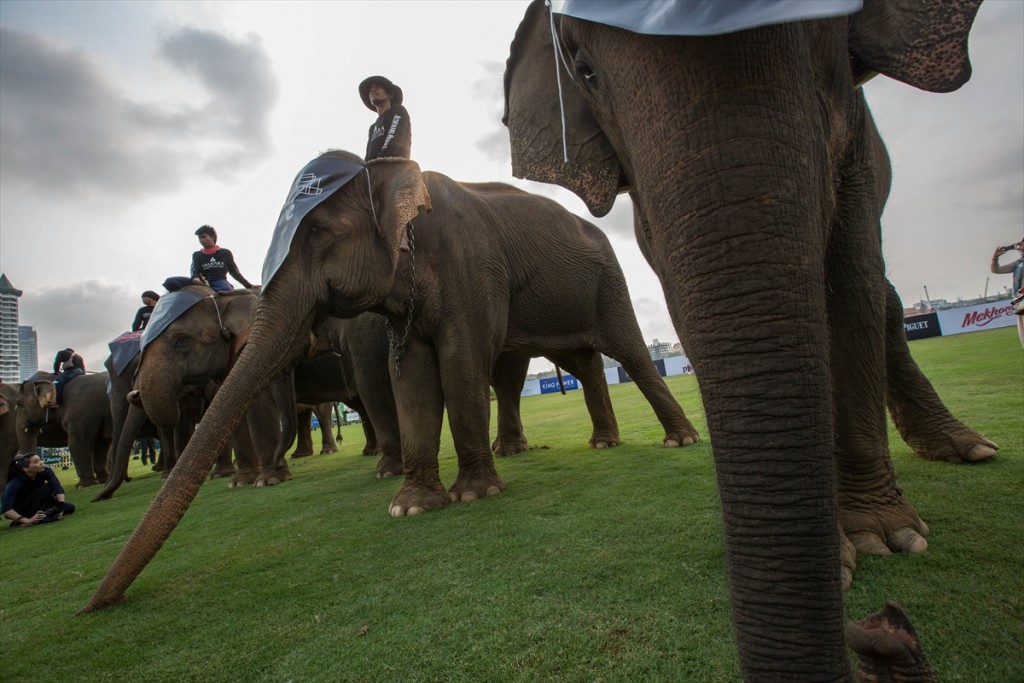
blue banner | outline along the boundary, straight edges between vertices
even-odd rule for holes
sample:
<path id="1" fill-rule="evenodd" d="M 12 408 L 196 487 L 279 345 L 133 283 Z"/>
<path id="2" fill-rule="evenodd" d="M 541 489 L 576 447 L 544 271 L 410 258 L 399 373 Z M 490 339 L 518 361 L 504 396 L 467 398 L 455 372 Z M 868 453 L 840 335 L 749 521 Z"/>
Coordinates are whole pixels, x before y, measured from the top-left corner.
<path id="1" fill-rule="evenodd" d="M 541 394 L 546 394 L 560 392 L 561 388 L 558 377 L 541 378 L 539 381 Z M 579 389 L 581 386 L 576 377 L 570 374 L 562 374 L 562 383 L 566 391 Z"/>

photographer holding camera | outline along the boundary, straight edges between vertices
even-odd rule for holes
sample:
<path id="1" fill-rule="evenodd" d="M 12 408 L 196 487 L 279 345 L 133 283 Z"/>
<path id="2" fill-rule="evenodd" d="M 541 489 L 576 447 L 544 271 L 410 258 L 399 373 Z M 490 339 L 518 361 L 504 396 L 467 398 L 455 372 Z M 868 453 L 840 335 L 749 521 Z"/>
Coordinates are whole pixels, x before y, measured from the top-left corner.
<path id="1" fill-rule="evenodd" d="M 1012 273 L 1012 287 L 1013 299 L 1012 304 L 1017 315 L 1017 321 L 1018 333 L 1022 346 L 1024 346 L 1024 239 L 1012 245 L 997 247 L 993 254 L 990 267 L 991 273 L 1002 274 Z M 1018 257 L 1015 261 L 1002 265 L 998 264 L 1000 256 L 1017 249 Z"/>
<path id="2" fill-rule="evenodd" d="M 8 470 L 8 481 L 0 499 L 0 514 L 11 520 L 11 527 L 26 526 L 56 521 L 75 511 L 75 506 L 65 500 L 64 490 L 52 469 L 44 465 L 41 457 L 33 453 L 19 455 L 11 463 Z"/>

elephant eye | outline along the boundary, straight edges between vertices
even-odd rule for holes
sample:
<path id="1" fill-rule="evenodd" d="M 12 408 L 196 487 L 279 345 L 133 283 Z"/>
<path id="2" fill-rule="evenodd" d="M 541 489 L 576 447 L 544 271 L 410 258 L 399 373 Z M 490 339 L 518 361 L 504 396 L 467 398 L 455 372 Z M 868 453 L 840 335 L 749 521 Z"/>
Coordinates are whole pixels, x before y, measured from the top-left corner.
<path id="1" fill-rule="evenodd" d="M 596 86 L 597 82 L 597 74 L 586 60 L 577 58 L 575 65 L 575 70 L 578 76 L 582 78 L 588 86 Z"/>
<path id="2" fill-rule="evenodd" d="M 193 346 L 193 339 L 186 335 L 176 335 L 173 340 L 173 346 L 178 351 L 189 351 Z"/>

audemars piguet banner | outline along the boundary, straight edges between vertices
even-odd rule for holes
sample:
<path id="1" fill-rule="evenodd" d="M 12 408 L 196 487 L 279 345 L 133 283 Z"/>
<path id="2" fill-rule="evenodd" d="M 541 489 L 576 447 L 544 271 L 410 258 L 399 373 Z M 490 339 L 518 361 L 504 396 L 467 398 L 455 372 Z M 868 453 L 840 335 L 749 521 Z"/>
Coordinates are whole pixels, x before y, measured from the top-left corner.
<path id="1" fill-rule="evenodd" d="M 907 340 L 913 340 L 939 336 L 942 334 L 938 321 L 937 312 L 933 312 L 925 314 L 912 316 L 904 318 L 905 336 Z"/>

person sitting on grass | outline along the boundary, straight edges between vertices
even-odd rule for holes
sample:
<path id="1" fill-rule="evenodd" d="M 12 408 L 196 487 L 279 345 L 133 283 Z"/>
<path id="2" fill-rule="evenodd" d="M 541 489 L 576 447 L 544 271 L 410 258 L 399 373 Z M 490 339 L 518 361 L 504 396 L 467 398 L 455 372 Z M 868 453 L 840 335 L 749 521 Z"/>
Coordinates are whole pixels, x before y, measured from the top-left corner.
<path id="1" fill-rule="evenodd" d="M 75 511 L 75 505 L 65 500 L 64 490 L 52 469 L 45 466 L 40 456 L 34 453 L 18 455 L 11 463 L 8 470 L 8 481 L 0 498 L 0 514 L 11 520 L 11 527 L 27 526 L 56 521 Z"/>

